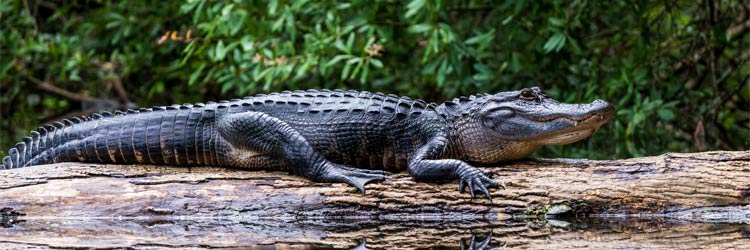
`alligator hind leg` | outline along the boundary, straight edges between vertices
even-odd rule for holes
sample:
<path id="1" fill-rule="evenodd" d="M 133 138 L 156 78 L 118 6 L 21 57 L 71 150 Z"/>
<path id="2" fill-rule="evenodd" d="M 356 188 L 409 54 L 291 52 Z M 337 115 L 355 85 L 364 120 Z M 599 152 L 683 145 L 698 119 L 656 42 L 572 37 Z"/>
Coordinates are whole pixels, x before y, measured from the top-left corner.
<path id="1" fill-rule="evenodd" d="M 385 178 L 385 171 L 363 170 L 334 163 L 327 160 L 311 146 L 303 136 L 288 124 L 276 118 L 261 112 L 248 111 L 240 113 L 229 114 L 221 118 L 218 123 L 218 129 L 221 136 L 234 147 L 234 150 L 241 150 L 252 151 L 282 159 L 286 162 L 293 172 L 314 181 L 325 182 L 348 183 L 364 193 L 364 185 L 368 182 L 375 180 L 381 180 Z"/>

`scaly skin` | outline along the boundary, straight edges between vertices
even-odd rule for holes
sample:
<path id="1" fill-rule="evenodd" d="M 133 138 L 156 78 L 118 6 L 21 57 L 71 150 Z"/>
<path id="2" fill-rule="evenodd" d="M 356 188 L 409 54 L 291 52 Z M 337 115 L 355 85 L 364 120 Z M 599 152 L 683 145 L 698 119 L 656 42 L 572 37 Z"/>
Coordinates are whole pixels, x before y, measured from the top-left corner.
<path id="1" fill-rule="evenodd" d="M 407 170 L 417 181 L 444 182 L 460 179 L 460 191 L 468 186 L 473 199 L 476 190 L 490 198 L 488 188 L 502 186 L 468 163 L 493 163 L 523 158 L 543 145 L 571 143 L 587 137 L 610 118 L 614 110 L 610 104 L 599 100 L 587 105 L 562 104 L 550 99 L 537 88 L 515 91 L 458 98 L 441 104 L 427 103 L 405 97 L 353 91 L 329 90 L 288 91 L 227 101 L 167 106 L 123 112 L 95 114 L 91 118 L 65 120 L 40 128 L 10 150 L 0 169 L 7 169 L 68 161 L 129 164 L 208 165 L 274 170 L 288 170 L 314 181 L 348 183 L 363 192 L 365 183 L 385 178 L 386 171 Z"/>

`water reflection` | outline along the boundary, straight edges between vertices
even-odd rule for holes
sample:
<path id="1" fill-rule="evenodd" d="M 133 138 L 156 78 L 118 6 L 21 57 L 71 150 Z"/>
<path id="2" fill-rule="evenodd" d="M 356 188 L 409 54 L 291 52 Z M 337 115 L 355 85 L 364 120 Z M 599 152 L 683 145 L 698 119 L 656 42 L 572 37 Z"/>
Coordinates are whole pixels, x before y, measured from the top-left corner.
<path id="1" fill-rule="evenodd" d="M 738 224 L 691 223 L 663 218 L 575 218 L 556 220 L 533 219 L 498 221 L 461 221 L 453 222 L 419 221 L 329 220 L 295 220 L 291 218 L 266 219 L 248 218 L 218 218 L 152 217 L 146 218 L 112 219 L 98 218 L 23 218 L 19 221 L 6 221 L 4 228 L 0 228 L 0 248 L 53 247 L 93 247 L 116 248 L 169 247 L 197 247 L 216 248 L 239 247 L 245 249 L 488 249 L 501 248 L 548 249 L 638 249 L 645 248 L 682 249 L 689 248 L 746 249 L 750 244 L 750 224 Z"/>

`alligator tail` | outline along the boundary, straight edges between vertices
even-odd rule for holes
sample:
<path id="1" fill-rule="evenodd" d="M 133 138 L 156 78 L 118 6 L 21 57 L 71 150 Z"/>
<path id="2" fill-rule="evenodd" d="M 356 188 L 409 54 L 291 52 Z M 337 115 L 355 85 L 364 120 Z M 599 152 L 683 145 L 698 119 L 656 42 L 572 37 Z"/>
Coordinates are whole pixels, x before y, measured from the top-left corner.
<path id="1" fill-rule="evenodd" d="M 71 133 L 66 130 L 78 123 L 83 121 L 79 118 L 72 118 L 72 120 L 67 119 L 40 127 L 35 131 L 31 131 L 31 136 L 25 137 L 13 147 L 8 150 L 8 155 L 3 158 L 0 165 L 0 169 L 9 169 L 56 162 L 56 159 L 61 160 L 71 160 L 70 154 L 63 154 L 63 150 L 68 142 L 74 139 Z"/>
<path id="2" fill-rule="evenodd" d="M 121 111 L 117 111 L 113 114 L 107 111 L 84 118 L 72 118 L 41 127 L 8 150 L 8 155 L 2 159 L 0 169 L 11 169 L 29 166 L 62 162 L 79 162 L 124 164 L 141 163 L 179 165 L 225 164 L 219 141 L 213 139 L 215 135 L 212 128 L 215 113 L 228 112 L 229 106 L 221 104 L 216 107 L 206 107 L 202 104 L 186 104 L 146 109 Z M 239 105 L 232 105 L 237 110 Z"/>

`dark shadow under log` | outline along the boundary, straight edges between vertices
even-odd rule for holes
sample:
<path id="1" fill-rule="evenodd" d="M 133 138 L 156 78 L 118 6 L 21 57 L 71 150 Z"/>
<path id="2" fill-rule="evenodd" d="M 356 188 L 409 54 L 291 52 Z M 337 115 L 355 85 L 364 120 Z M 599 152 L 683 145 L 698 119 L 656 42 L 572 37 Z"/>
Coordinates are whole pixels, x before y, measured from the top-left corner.
<path id="1" fill-rule="evenodd" d="M 639 247 L 666 246 L 661 237 L 673 237 L 671 243 L 732 247 L 750 242 L 750 151 L 674 154 L 610 161 L 552 159 L 524 161 L 496 167 L 484 167 L 483 171 L 494 172 L 494 178 L 506 184 L 507 190 L 492 190 L 493 200 L 471 199 L 468 194 L 458 192 L 456 183 L 437 184 L 417 183 L 404 173 L 394 174 L 385 182 L 368 184 L 365 196 L 345 184 L 314 183 L 282 172 L 258 172 L 212 167 L 184 167 L 137 165 L 102 165 L 82 163 L 66 163 L 31 167 L 0 172 L 0 212 L 3 216 L 5 228 L 0 228 L 0 248 L 33 246 L 52 247 L 134 247 L 138 246 L 167 247 L 193 246 L 222 247 L 272 244 L 278 249 L 335 248 L 353 247 L 360 240 L 367 240 L 369 247 L 382 248 L 405 246 L 412 248 L 439 246 L 457 246 L 470 230 L 495 233 L 491 242 L 526 248 L 556 248 L 543 243 L 559 240 L 564 248 Z M 698 234 L 724 233 L 706 238 L 694 237 L 692 229 Z M 593 220 L 608 220 L 606 228 L 598 228 Z M 556 220 L 539 219 L 556 213 Z M 174 242 L 174 236 L 191 240 Z M 632 217 L 648 217 L 634 222 Z M 605 245 L 605 240 L 618 244 Z"/>

